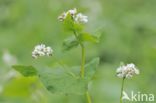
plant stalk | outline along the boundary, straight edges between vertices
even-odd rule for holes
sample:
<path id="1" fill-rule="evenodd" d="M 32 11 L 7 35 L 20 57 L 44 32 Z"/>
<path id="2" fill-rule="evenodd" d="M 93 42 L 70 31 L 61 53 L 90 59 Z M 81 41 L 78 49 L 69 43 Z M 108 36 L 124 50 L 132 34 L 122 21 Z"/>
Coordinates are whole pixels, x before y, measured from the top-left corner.
<path id="1" fill-rule="evenodd" d="M 88 103 L 92 103 L 91 98 L 91 97 L 88 91 L 86 93 L 87 101 Z"/>
<path id="2" fill-rule="evenodd" d="M 125 76 L 122 80 L 121 92 L 120 99 L 120 103 L 123 103 L 123 98 L 122 100 L 123 94 L 124 84 L 125 78 Z"/>
<path id="3" fill-rule="evenodd" d="M 80 73 L 82 78 L 84 78 L 85 72 L 85 48 L 83 44 L 81 44 L 81 51 L 82 49 L 81 54 L 82 52 L 81 57 L 81 66 Z"/>
<path id="4" fill-rule="evenodd" d="M 85 62 L 86 58 L 85 55 L 86 50 L 85 52 L 85 47 L 83 43 L 80 41 L 79 40 L 77 32 L 75 30 L 73 31 L 76 38 L 78 40 L 81 47 L 81 65 L 80 72 L 81 78 L 84 78 L 85 74 Z M 91 97 L 88 91 L 86 92 L 86 96 L 88 103 L 92 103 L 91 98 Z"/>
<path id="5" fill-rule="evenodd" d="M 79 40 L 77 32 L 75 30 L 73 31 L 76 38 L 78 40 L 81 47 L 81 65 L 80 72 L 81 78 L 84 78 L 85 72 L 85 49 L 84 44 L 80 41 Z"/>

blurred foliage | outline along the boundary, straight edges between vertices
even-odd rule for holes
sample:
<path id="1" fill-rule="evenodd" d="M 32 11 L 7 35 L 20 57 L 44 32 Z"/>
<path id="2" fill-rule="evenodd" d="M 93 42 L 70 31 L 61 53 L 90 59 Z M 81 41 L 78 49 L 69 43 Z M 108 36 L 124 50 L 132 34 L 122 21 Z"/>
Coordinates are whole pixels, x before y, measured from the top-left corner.
<path id="1" fill-rule="evenodd" d="M 7 49 L 17 60 L 17 64 L 41 66 L 45 65 L 49 67 L 56 65 L 54 58 L 41 58 L 38 60 L 33 60 L 31 56 L 31 52 L 35 44 L 44 43 L 52 46 L 58 59 L 69 66 L 80 64 L 81 57 L 79 47 L 67 52 L 62 51 L 62 41 L 70 35 L 70 33 L 63 30 L 61 24 L 57 19 L 58 15 L 67 10 L 75 7 L 84 13 L 89 16 L 89 22 L 86 26 L 86 31 L 92 32 L 90 34 L 98 33 L 102 34 L 100 38 L 99 44 L 87 44 L 87 61 L 96 56 L 100 56 L 100 65 L 92 82 L 90 87 L 90 91 L 93 98 L 93 103 L 116 103 L 119 101 L 119 97 L 121 82 L 115 75 L 116 68 L 119 66 L 120 62 L 129 63 L 134 62 L 140 70 L 141 74 L 131 79 L 126 81 L 125 90 L 130 93 L 132 91 L 146 93 L 152 93 L 156 95 L 156 61 L 156 20 L 155 22 L 156 14 L 155 12 L 156 8 L 156 0 L 107 0 L 60 0 L 62 1 L 54 0 L 0 0 L 0 55 L 1 59 L 0 64 L 0 103 L 86 103 L 84 96 L 80 96 L 70 95 L 66 96 L 64 95 L 60 96 L 52 94 L 47 91 L 36 77 L 30 77 L 27 79 L 12 69 L 6 60 L 4 54 Z"/>

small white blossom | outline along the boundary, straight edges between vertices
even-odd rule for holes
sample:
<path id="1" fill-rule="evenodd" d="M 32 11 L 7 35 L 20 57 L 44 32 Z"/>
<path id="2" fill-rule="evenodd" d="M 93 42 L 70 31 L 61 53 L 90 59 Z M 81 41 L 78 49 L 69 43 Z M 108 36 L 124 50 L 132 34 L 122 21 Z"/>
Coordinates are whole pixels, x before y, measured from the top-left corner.
<path id="1" fill-rule="evenodd" d="M 77 9 L 75 8 L 73 9 L 66 11 L 68 12 L 64 12 L 57 18 L 61 21 L 64 21 L 69 13 L 73 18 L 76 13 L 77 13 Z"/>
<path id="2" fill-rule="evenodd" d="M 77 9 L 75 7 L 74 9 L 68 10 L 68 12 L 66 12 L 73 16 L 74 15 L 77 13 Z"/>
<path id="3" fill-rule="evenodd" d="M 54 51 L 50 48 L 52 47 L 46 47 L 46 54 L 47 56 L 51 56 L 53 52 Z"/>
<path id="4" fill-rule="evenodd" d="M 65 13 L 64 11 L 58 18 L 59 21 L 64 21 L 66 19 L 67 15 L 66 11 Z"/>
<path id="5" fill-rule="evenodd" d="M 139 74 L 139 70 L 135 67 L 135 65 L 131 63 L 131 64 L 124 65 L 119 67 L 119 69 L 118 67 L 116 72 L 118 77 L 121 78 L 129 78 L 134 77 L 132 76 L 137 74 L 138 75 Z"/>
<path id="6" fill-rule="evenodd" d="M 87 23 L 88 21 L 88 16 L 83 15 L 82 13 L 78 13 L 75 18 L 75 21 L 79 23 Z"/>
<path id="7" fill-rule="evenodd" d="M 37 58 L 41 56 L 51 56 L 53 52 L 54 51 L 50 48 L 52 47 L 47 47 L 43 44 L 39 45 L 35 46 L 35 47 L 32 53 L 32 57 L 36 59 Z"/>
<path id="8" fill-rule="evenodd" d="M 68 10 L 68 11 L 61 14 L 58 18 L 60 21 L 64 21 L 69 13 L 73 19 L 74 22 L 79 23 L 87 23 L 88 21 L 88 16 L 86 16 L 81 13 L 77 13 L 77 9 L 75 7 L 74 9 Z"/>

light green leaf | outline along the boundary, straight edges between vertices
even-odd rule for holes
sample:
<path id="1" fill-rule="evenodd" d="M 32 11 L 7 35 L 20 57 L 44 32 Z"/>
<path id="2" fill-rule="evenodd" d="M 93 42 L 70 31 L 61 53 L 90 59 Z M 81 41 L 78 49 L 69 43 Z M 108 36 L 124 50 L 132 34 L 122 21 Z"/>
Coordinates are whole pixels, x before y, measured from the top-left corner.
<path id="1" fill-rule="evenodd" d="M 73 31 L 74 29 L 74 23 L 73 19 L 69 13 L 66 17 L 67 18 L 63 21 L 63 25 L 65 29 L 65 30 L 69 31 Z"/>
<path id="2" fill-rule="evenodd" d="M 74 30 L 78 32 L 81 32 L 83 30 L 84 26 L 83 25 L 78 23 L 74 23 Z"/>
<path id="3" fill-rule="evenodd" d="M 17 71 L 21 73 L 23 76 L 27 77 L 32 76 L 36 76 L 38 74 L 36 69 L 32 66 L 27 66 L 19 65 L 15 65 L 11 67 L 13 68 Z"/>
<path id="4" fill-rule="evenodd" d="M 47 89 L 48 90 L 52 93 L 61 94 L 84 94 L 87 89 L 87 83 L 85 79 L 81 79 L 79 76 L 75 77 L 74 77 L 70 75 L 65 71 L 61 68 L 60 67 L 51 69 L 44 68 L 44 71 L 41 71 L 39 76 L 41 80 Z"/>
<path id="5" fill-rule="evenodd" d="M 51 68 L 46 68 L 36 69 L 39 71 L 37 72 L 35 68 L 31 66 L 22 66 L 16 65 L 18 66 L 13 66 L 13 68 L 20 72 L 22 74 L 27 77 L 29 76 L 33 76 L 38 74 L 39 78 L 44 85 L 47 89 L 49 92 L 57 94 L 78 94 L 80 95 L 85 94 L 88 88 L 88 84 L 91 80 L 95 74 L 97 67 L 99 63 L 99 58 L 95 58 L 85 65 L 85 77 L 83 78 L 80 77 L 80 66 L 73 67 L 70 69 L 73 74 L 74 72 L 74 76 L 70 74 L 69 75 L 69 70 L 67 70 L 64 68 L 60 66 L 55 68 L 49 69 Z"/>
<path id="6" fill-rule="evenodd" d="M 73 33 L 74 30 L 78 32 L 82 31 L 83 29 L 83 25 L 80 24 L 75 22 L 73 17 L 69 14 L 68 14 L 66 18 L 63 22 L 63 27 L 64 25 L 65 30 L 70 31 L 72 31 Z"/>
<path id="7" fill-rule="evenodd" d="M 24 98 L 22 97 L 28 98 L 31 94 L 33 92 L 35 92 L 35 90 L 32 85 L 32 84 L 36 84 L 34 85 L 37 86 L 36 88 L 40 87 L 40 84 L 36 81 L 38 81 L 37 77 L 28 77 L 30 78 L 24 77 L 18 77 L 16 78 L 15 78 L 6 83 L 3 89 L 3 95 L 7 97 L 12 97 L 14 96 Z M 6 102 L 2 102 L 2 100 L 0 103 L 4 103 Z M 31 88 L 31 92 L 30 91 Z"/>
<path id="8" fill-rule="evenodd" d="M 73 48 L 78 46 L 79 44 L 79 43 L 75 37 L 73 36 L 72 36 L 68 38 L 63 41 L 63 50 L 69 50 Z"/>
<path id="9" fill-rule="evenodd" d="M 99 64 L 100 59 L 98 58 L 99 57 L 95 58 L 91 61 L 85 65 L 85 77 L 87 80 L 91 80 L 94 75 Z"/>
<path id="10" fill-rule="evenodd" d="M 99 57 L 97 57 L 93 59 L 86 64 L 85 65 L 85 78 L 83 78 L 87 81 L 90 81 L 95 74 L 96 70 L 98 67 L 100 61 Z M 76 67 L 72 67 L 72 72 L 77 75 L 81 74 L 80 73 L 80 66 L 74 66 Z"/>
<path id="11" fill-rule="evenodd" d="M 100 42 L 99 41 L 100 35 L 92 35 L 88 33 L 80 33 L 79 37 L 80 41 L 85 42 L 86 41 L 96 43 Z"/>

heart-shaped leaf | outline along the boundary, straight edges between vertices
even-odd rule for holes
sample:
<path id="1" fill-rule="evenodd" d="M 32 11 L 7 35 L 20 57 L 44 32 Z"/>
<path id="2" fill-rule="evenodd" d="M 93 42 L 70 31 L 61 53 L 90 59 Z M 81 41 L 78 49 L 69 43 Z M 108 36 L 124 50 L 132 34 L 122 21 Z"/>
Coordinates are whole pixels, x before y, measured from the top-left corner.
<path id="1" fill-rule="evenodd" d="M 60 68 L 55 68 L 51 69 L 45 68 L 43 69 L 45 70 L 40 72 L 40 76 L 39 76 L 41 80 L 47 89 L 48 90 L 52 93 L 65 94 L 84 94 L 84 91 L 88 90 L 87 89 L 87 84 L 86 80 L 79 78 L 79 76 L 75 77 L 72 77 L 74 76 L 68 74 L 64 69 Z"/>
<path id="2" fill-rule="evenodd" d="M 49 91 L 52 93 L 61 94 L 85 94 L 88 88 L 88 84 L 94 75 L 96 71 L 97 67 L 99 63 L 99 58 L 96 58 L 94 59 L 85 65 L 85 77 L 83 78 L 81 78 L 80 73 L 80 68 L 79 66 L 75 67 L 72 67 L 70 73 L 68 72 L 70 71 L 65 69 L 65 68 L 58 66 L 60 67 L 52 68 L 45 68 L 37 69 L 37 71 L 34 67 L 30 66 L 25 66 L 17 65 L 13 66 L 14 69 L 18 71 L 22 74 L 27 77 L 30 76 L 38 75 L 41 81 L 47 89 Z M 73 75 L 75 76 L 71 75 L 71 71 Z"/>

